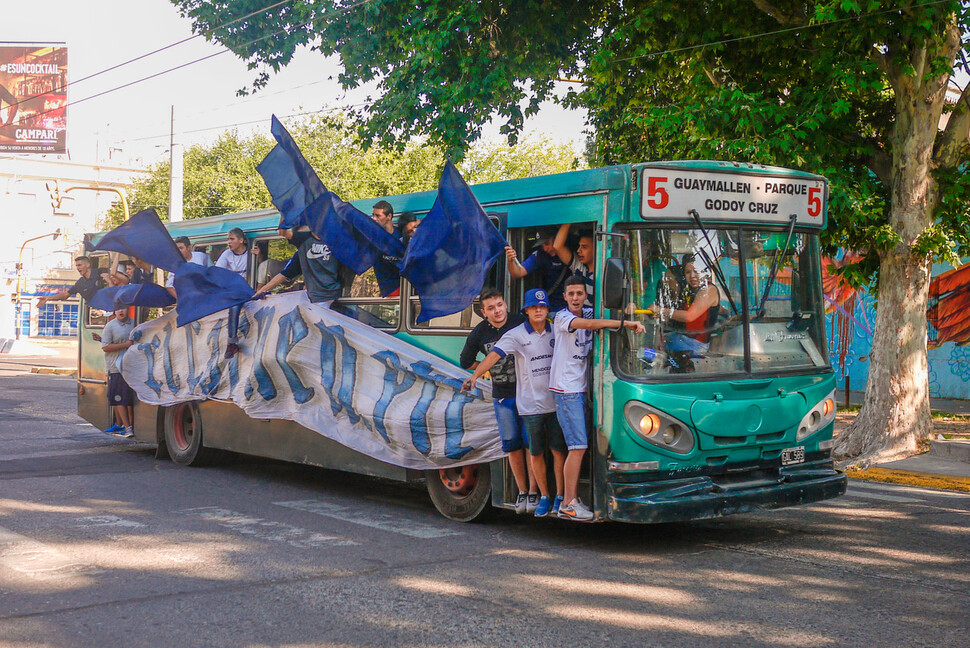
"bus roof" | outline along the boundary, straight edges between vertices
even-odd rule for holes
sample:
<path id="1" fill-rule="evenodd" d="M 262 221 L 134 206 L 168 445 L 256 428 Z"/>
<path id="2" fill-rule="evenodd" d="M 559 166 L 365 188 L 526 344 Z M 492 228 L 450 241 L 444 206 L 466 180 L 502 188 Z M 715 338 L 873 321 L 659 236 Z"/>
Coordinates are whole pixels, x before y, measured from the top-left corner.
<path id="1" fill-rule="evenodd" d="M 605 207 L 604 196 L 615 191 L 629 191 L 634 184 L 636 175 L 649 168 L 673 169 L 780 176 L 801 180 L 826 181 L 821 176 L 779 167 L 714 161 L 680 161 L 617 165 L 550 175 L 473 185 L 471 189 L 487 212 L 507 212 L 509 227 L 538 227 L 569 222 L 599 222 L 603 217 Z M 280 219 L 278 211 L 272 208 L 211 216 L 165 224 L 173 237 L 186 236 L 193 240 L 227 234 L 230 229 L 238 227 L 251 234 L 274 234 Z M 408 211 L 421 215 L 431 210 L 438 191 L 428 191 L 376 197 L 351 201 L 354 206 L 368 214 L 377 200 L 386 200 L 391 203 L 396 214 Z M 640 221 L 636 204 L 618 200 L 609 205 L 612 220 Z M 97 243 L 103 233 L 92 234 L 92 242 Z"/>

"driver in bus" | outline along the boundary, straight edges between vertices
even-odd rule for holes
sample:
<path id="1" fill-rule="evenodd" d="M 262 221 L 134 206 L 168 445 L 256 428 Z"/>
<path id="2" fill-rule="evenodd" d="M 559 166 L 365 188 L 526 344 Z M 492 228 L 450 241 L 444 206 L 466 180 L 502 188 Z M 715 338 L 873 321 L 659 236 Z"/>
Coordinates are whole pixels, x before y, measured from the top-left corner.
<path id="1" fill-rule="evenodd" d="M 670 362 L 675 372 L 692 372 L 694 368 L 691 358 L 706 356 L 711 331 L 715 324 L 720 313 L 720 291 L 710 280 L 711 271 L 700 266 L 696 254 L 688 253 L 681 258 L 680 270 L 683 274 L 683 284 L 680 290 L 680 298 L 674 307 L 663 307 L 654 305 L 652 309 L 662 320 L 671 323 L 675 330 L 666 335 L 665 345 L 669 353 Z"/>

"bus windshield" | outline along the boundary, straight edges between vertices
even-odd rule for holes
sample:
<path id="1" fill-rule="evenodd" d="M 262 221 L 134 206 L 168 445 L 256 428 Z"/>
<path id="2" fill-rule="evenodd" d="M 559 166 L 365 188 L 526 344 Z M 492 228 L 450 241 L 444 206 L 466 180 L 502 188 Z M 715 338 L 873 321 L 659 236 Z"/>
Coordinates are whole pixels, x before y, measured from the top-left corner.
<path id="1" fill-rule="evenodd" d="M 632 274 L 631 302 L 627 306 L 627 314 L 644 323 L 646 334 L 623 333 L 616 358 L 619 371 L 633 379 L 677 375 L 721 375 L 816 370 L 829 367 L 824 334 L 824 315 L 821 298 L 819 245 L 817 233 L 780 229 L 758 229 L 742 226 L 697 227 L 670 226 L 630 229 L 629 252 Z"/>

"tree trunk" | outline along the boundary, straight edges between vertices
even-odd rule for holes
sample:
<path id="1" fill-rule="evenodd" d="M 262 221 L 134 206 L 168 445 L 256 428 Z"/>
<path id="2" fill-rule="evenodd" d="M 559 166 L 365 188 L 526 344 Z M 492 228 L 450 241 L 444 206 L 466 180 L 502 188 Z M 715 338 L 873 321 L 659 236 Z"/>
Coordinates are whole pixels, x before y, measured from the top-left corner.
<path id="1" fill-rule="evenodd" d="M 918 441 L 930 434 L 932 427 L 929 403 L 926 345 L 927 333 L 926 311 L 930 279 L 930 265 L 928 260 L 914 258 L 907 246 L 900 245 L 882 257 L 876 319 L 865 398 L 858 416 L 837 438 L 834 453 L 838 459 L 851 459 L 851 463 L 864 467 L 881 462 L 904 458 L 916 453 Z"/>
<path id="2" fill-rule="evenodd" d="M 939 202 L 938 187 L 932 176 L 933 154 L 948 75 L 928 76 L 924 67 L 931 56 L 927 50 L 916 48 L 911 58 L 914 70 L 885 59 L 883 63 L 895 95 L 896 111 L 892 145 L 891 210 L 887 221 L 900 240 L 893 248 L 881 252 L 877 312 L 865 398 L 857 419 L 837 438 L 833 453 L 835 457 L 863 467 L 916 454 L 918 441 L 932 432 L 928 387 L 927 334 L 927 311 L 931 264 L 930 255 L 914 251 L 919 238 L 933 222 L 933 214 Z"/>

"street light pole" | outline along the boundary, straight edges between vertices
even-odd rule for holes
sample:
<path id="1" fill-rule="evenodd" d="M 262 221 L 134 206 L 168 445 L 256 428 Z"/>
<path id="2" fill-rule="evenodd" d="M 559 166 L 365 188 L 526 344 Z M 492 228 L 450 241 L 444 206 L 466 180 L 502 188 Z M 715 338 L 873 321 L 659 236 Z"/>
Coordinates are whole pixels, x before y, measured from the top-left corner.
<path id="1" fill-rule="evenodd" d="M 20 340 L 22 305 L 22 286 L 21 281 L 23 266 L 22 259 L 25 247 L 29 243 L 51 235 L 55 241 L 60 236 L 61 232 L 60 227 L 54 232 L 45 234 L 25 240 L 20 249 L 18 260 L 16 267 L 17 279 L 15 329 L 15 339 Z"/>

